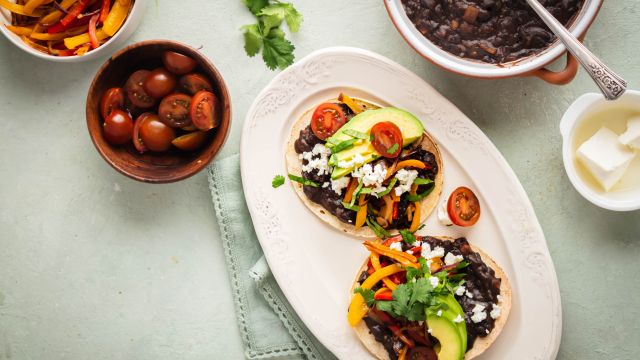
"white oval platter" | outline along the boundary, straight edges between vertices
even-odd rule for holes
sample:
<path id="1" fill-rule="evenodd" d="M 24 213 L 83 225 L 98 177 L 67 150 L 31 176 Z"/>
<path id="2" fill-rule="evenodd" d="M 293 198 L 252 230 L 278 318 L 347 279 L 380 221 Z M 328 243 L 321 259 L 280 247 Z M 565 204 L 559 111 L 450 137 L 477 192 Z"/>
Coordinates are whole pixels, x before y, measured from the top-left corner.
<path id="1" fill-rule="evenodd" d="M 274 276 L 292 306 L 314 335 L 340 359 L 366 359 L 371 357 L 354 335 L 346 320 L 352 282 L 367 253 L 358 238 L 350 237 L 327 225 L 311 213 L 299 199 L 289 183 L 275 190 L 270 185 L 276 174 L 286 175 L 284 153 L 292 124 L 302 113 L 328 99 L 337 97 L 340 91 L 381 104 L 405 109 L 417 116 L 440 145 L 444 164 L 444 197 L 461 184 L 470 187 L 478 194 L 483 211 L 480 221 L 473 228 L 444 227 L 437 222 L 435 213 L 431 215 L 421 233 L 433 235 L 466 236 L 470 242 L 484 249 L 503 267 L 512 284 L 514 296 L 513 307 L 505 329 L 493 345 L 481 358 L 496 359 L 546 360 L 555 358 L 560 344 L 562 321 L 560 295 L 556 276 L 543 233 L 527 196 L 513 171 L 492 143 L 471 120 L 422 79 L 396 63 L 370 51 L 355 48 L 335 47 L 314 52 L 277 75 L 258 96 L 249 110 L 243 128 L 241 147 L 241 168 L 243 188 L 256 232 Z"/>

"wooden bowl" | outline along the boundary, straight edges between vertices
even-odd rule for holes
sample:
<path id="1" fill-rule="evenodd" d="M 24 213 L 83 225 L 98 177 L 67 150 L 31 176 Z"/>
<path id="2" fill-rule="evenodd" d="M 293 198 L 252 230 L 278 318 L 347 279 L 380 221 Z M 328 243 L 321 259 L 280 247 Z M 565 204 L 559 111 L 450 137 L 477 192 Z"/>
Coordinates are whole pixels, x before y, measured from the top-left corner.
<path id="1" fill-rule="evenodd" d="M 212 160 L 222 147 L 229 133 L 231 118 L 231 101 L 225 82 L 213 64 L 196 49 L 178 42 L 167 40 L 151 40 L 133 44 L 116 53 L 102 65 L 95 76 L 89 90 L 86 105 L 86 116 L 88 129 L 92 140 L 99 153 L 114 169 L 127 176 L 139 181 L 151 183 L 168 183 L 178 181 L 193 175 L 201 170 Z M 146 152 L 142 155 L 134 148 L 133 143 L 117 146 L 109 144 L 103 136 L 103 120 L 99 110 L 101 97 L 106 90 L 112 87 L 121 87 L 134 71 L 142 69 L 150 70 L 162 66 L 161 55 L 168 50 L 175 51 L 190 57 L 198 62 L 198 66 L 194 71 L 206 75 L 211 82 L 219 102 L 219 127 L 209 131 L 207 142 L 199 149 L 193 152 L 186 152 L 174 148 L 166 152 L 160 153 Z"/>

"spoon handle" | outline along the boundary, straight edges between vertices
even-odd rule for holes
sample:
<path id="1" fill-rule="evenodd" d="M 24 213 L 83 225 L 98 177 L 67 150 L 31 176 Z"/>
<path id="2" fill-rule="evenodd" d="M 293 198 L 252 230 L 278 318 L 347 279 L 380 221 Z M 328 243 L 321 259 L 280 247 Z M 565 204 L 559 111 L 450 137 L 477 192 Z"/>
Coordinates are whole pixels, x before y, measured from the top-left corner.
<path id="1" fill-rule="evenodd" d="M 542 5 L 536 0 L 527 0 L 528 3 L 547 25 L 558 37 L 563 43 L 569 52 L 578 60 L 601 90 L 607 100 L 615 100 L 625 92 L 628 83 L 605 65 L 578 40 Z"/>

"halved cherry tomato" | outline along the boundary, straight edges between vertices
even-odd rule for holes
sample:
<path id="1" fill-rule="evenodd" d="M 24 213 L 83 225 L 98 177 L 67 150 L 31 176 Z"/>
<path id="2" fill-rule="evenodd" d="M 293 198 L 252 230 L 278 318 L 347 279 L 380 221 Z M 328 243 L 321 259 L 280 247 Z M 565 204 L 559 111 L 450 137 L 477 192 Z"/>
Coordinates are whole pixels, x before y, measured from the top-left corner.
<path id="1" fill-rule="evenodd" d="M 133 140 L 134 146 L 140 153 L 144 153 L 148 150 L 142 141 L 140 137 L 140 133 L 141 125 L 145 122 L 147 118 L 153 116 L 158 117 L 153 113 L 147 112 L 142 114 L 136 119 L 133 132 Z"/>
<path id="2" fill-rule="evenodd" d="M 393 122 L 379 122 L 370 130 L 373 137 L 372 145 L 378 153 L 384 157 L 389 158 L 394 158 L 398 156 L 402 150 L 403 140 L 401 130 Z"/>
<path id="3" fill-rule="evenodd" d="M 213 89 L 211 84 L 204 75 L 195 73 L 182 76 L 179 81 L 179 88 L 183 91 L 187 93 L 192 95 L 196 94 L 199 90 L 206 90 L 212 93 Z"/>
<path id="4" fill-rule="evenodd" d="M 195 127 L 201 130 L 208 130 L 218 126 L 216 119 L 217 116 L 216 109 L 217 98 L 214 94 L 205 90 L 201 90 L 195 94 L 191 102 L 190 109 L 190 115 L 192 123 Z"/>
<path id="5" fill-rule="evenodd" d="M 447 209 L 450 219 L 455 225 L 466 227 L 474 225 L 478 220 L 480 216 L 480 203 L 473 191 L 465 187 L 459 187 L 449 196 Z"/>
<path id="6" fill-rule="evenodd" d="M 188 151 L 192 151 L 196 150 L 202 146 L 207 139 L 207 132 L 200 131 L 196 131 L 178 137 L 173 140 L 172 143 L 174 146 L 181 150 Z"/>
<path id="7" fill-rule="evenodd" d="M 146 148 L 152 151 L 160 152 L 168 150 L 171 146 L 171 144 L 175 137 L 175 133 L 174 129 L 168 126 L 159 120 L 158 115 L 152 114 L 144 119 L 140 125 L 139 134 L 140 139 Z"/>
<path id="8" fill-rule="evenodd" d="M 150 96 L 145 90 L 143 86 L 145 80 L 147 76 L 150 72 L 147 70 L 138 70 L 131 75 L 128 79 L 126 83 L 124 88 L 127 94 L 128 99 L 134 106 L 145 109 L 152 107 L 156 103 L 155 99 Z"/>
<path id="9" fill-rule="evenodd" d="M 115 108 L 106 118 L 103 127 L 104 136 L 107 141 L 108 142 L 114 145 L 121 145 L 131 140 L 133 129 L 134 128 L 132 118 L 125 112 Z"/>
<path id="10" fill-rule="evenodd" d="M 145 92 L 150 96 L 157 99 L 161 98 L 173 92 L 177 84 L 177 80 L 175 76 L 167 70 L 163 68 L 157 68 L 149 73 L 145 79 L 143 85 Z"/>
<path id="11" fill-rule="evenodd" d="M 177 75 L 182 75 L 190 72 L 194 70 L 197 65 L 197 62 L 191 58 L 185 55 L 175 52 L 171 51 L 167 51 L 163 53 L 162 61 L 164 65 L 168 70 Z"/>
<path id="12" fill-rule="evenodd" d="M 342 109 L 338 104 L 332 103 L 323 103 L 316 108 L 311 120 L 311 127 L 313 132 L 319 139 L 324 140 L 328 138 L 338 131 L 346 122 L 346 118 Z"/>
<path id="13" fill-rule="evenodd" d="M 125 98 L 124 91 L 120 87 L 115 87 L 107 90 L 102 96 L 101 101 L 100 107 L 102 116 L 105 120 L 113 110 L 117 109 L 124 110 L 125 102 Z"/>
<path id="14" fill-rule="evenodd" d="M 191 99 L 188 95 L 175 93 L 166 97 L 161 101 L 159 108 L 159 116 L 161 121 L 172 127 L 178 128 L 188 126 L 191 122 L 189 114 Z"/>

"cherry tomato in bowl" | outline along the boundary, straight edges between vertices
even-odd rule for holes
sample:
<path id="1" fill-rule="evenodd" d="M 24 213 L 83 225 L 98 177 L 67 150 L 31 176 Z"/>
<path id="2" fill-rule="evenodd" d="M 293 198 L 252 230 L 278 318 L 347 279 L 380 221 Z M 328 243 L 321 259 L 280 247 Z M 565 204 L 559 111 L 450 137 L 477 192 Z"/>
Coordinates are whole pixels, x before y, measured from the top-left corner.
<path id="1" fill-rule="evenodd" d="M 192 99 L 190 107 L 190 115 L 192 123 L 195 127 L 201 130 L 209 130 L 217 126 L 216 118 L 217 116 L 215 109 L 217 100 L 214 94 L 205 90 L 198 91 Z"/>
<path id="2" fill-rule="evenodd" d="M 188 73 L 194 70 L 197 65 L 197 62 L 191 58 L 185 55 L 175 52 L 171 51 L 167 51 L 163 53 L 162 61 L 164 65 L 168 70 L 177 75 L 183 75 Z"/>
<path id="3" fill-rule="evenodd" d="M 338 131 L 346 122 L 346 117 L 342 109 L 338 104 L 332 103 L 323 103 L 316 108 L 312 116 L 311 125 L 312 130 L 317 137 L 322 140 L 325 140 Z"/>
<path id="4" fill-rule="evenodd" d="M 128 113 L 118 109 L 115 109 L 107 116 L 103 125 L 104 138 L 110 143 L 114 145 L 121 145 L 131 140 L 134 126 L 131 118 Z"/>
<path id="5" fill-rule="evenodd" d="M 448 200 L 447 207 L 448 215 L 453 223 L 459 226 L 466 227 L 473 226 L 478 220 L 480 216 L 480 203 L 473 191 L 465 187 L 459 187 L 453 191 Z"/>
<path id="6" fill-rule="evenodd" d="M 160 102 L 158 113 L 161 121 L 170 126 L 175 128 L 179 128 L 187 126 L 191 124 L 190 111 L 191 97 L 187 95 L 176 93 L 166 97 Z"/>
<path id="7" fill-rule="evenodd" d="M 163 68 L 157 68 L 149 73 L 144 80 L 143 87 L 146 93 L 150 96 L 157 99 L 162 98 L 167 95 L 174 91 L 177 84 L 177 79 L 172 73 L 167 70 Z"/>
<path id="8" fill-rule="evenodd" d="M 100 106 L 102 118 L 106 120 L 109 115 L 112 111 L 117 109 L 121 110 L 125 109 L 125 95 L 123 89 L 119 87 L 115 87 L 107 90 L 102 96 Z"/>
<path id="9" fill-rule="evenodd" d="M 403 139 L 401 131 L 393 122 L 378 122 L 371 130 L 371 134 L 373 138 L 372 144 L 375 150 L 382 156 L 388 158 L 396 158 L 400 153 L 402 151 Z"/>
<path id="10" fill-rule="evenodd" d="M 147 70 L 138 70 L 130 75 L 124 87 L 128 99 L 134 106 L 139 108 L 146 109 L 151 107 L 156 104 L 156 100 L 148 94 L 145 90 L 143 86 L 147 76 L 151 72 Z"/>
<path id="11" fill-rule="evenodd" d="M 172 142 L 174 146 L 181 150 L 188 151 L 193 151 L 198 149 L 203 146 L 203 145 L 207 139 L 207 132 L 201 131 L 193 131 L 195 132 L 188 133 L 175 138 Z"/>
<path id="12" fill-rule="evenodd" d="M 180 90 L 186 93 L 191 95 L 195 95 L 198 91 L 205 90 L 211 92 L 214 90 L 211 84 L 204 75 L 195 73 L 182 76 L 179 81 L 179 86 Z"/>
<path id="13" fill-rule="evenodd" d="M 159 119 L 157 115 L 151 114 L 144 118 L 139 127 L 139 138 L 144 146 L 151 151 L 160 152 L 168 150 L 171 146 L 172 142 L 175 138 L 175 133 L 174 129 L 168 126 Z"/>

